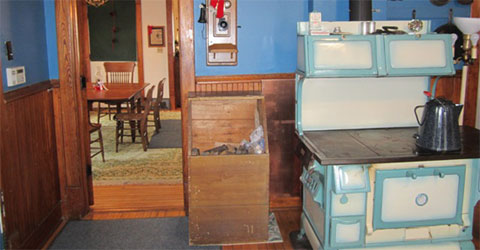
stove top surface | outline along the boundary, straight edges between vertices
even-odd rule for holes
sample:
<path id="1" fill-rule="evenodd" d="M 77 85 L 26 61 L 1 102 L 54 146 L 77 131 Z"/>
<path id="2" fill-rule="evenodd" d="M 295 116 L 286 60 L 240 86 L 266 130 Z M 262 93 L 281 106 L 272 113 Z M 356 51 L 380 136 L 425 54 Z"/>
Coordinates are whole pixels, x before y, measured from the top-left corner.
<path id="1" fill-rule="evenodd" d="M 480 131 L 470 127 L 461 127 L 461 139 L 462 145 L 461 150 L 456 151 L 438 152 L 430 151 L 419 148 L 415 145 L 416 139 L 412 136 L 418 131 L 418 127 L 410 127 L 406 128 L 390 128 L 368 129 L 340 130 L 316 131 L 305 131 L 303 136 L 300 136 L 300 140 L 306 145 L 320 164 L 328 165 L 382 163 L 410 161 L 446 160 L 453 159 L 480 158 Z"/>

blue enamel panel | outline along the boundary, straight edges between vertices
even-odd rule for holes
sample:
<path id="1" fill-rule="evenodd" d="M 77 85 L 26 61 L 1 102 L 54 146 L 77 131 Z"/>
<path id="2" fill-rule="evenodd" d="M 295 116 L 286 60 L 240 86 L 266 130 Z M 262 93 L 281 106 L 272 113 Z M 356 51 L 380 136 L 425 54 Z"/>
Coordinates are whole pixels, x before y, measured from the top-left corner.
<path id="1" fill-rule="evenodd" d="M 414 75 L 419 76 L 442 75 L 451 75 L 455 74 L 455 71 L 452 58 L 453 58 L 452 50 L 451 46 L 452 44 L 452 40 L 451 35 L 441 34 L 430 34 L 426 35 L 417 36 L 409 35 L 396 35 L 384 36 L 385 55 L 387 75 L 392 76 L 410 76 Z M 442 41 L 444 45 L 445 60 L 445 64 L 439 67 L 417 68 L 394 68 L 392 65 L 392 53 L 390 49 L 390 44 L 395 41 Z"/>
<path id="2" fill-rule="evenodd" d="M 321 36 L 306 36 L 305 42 L 306 42 L 305 48 L 306 68 L 305 73 L 307 77 L 341 77 L 370 76 L 378 74 L 378 68 L 376 52 L 377 51 L 376 44 L 376 36 L 346 35 L 348 36 L 336 35 L 323 35 Z M 371 50 L 371 64 L 369 68 L 357 68 L 353 67 L 349 68 L 336 68 L 332 66 L 318 67 L 315 66 L 315 44 L 326 44 L 324 45 L 334 44 L 340 42 L 345 43 L 368 42 Z"/>
<path id="3" fill-rule="evenodd" d="M 462 208 L 465 179 L 465 166 L 455 166 L 451 167 L 441 167 L 406 169 L 384 170 L 377 170 L 375 180 L 374 208 L 373 217 L 373 229 L 392 228 L 400 228 L 437 225 L 452 224 L 462 224 Z M 456 209 L 456 213 L 454 217 L 445 219 L 423 220 L 412 221 L 386 222 L 382 220 L 382 206 L 384 182 L 386 179 L 411 177 L 413 179 L 423 176 L 435 176 L 441 173 L 445 175 L 457 175 L 459 179 L 458 182 L 458 188 Z M 428 196 L 423 199 L 414 200 L 416 201 L 418 206 L 421 206 L 427 202 Z"/>

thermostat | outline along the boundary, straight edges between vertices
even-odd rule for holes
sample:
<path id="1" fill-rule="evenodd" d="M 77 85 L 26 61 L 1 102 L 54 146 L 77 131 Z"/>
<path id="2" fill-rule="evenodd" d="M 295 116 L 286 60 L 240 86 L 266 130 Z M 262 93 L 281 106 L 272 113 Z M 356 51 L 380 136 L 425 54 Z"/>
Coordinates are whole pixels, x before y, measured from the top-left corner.
<path id="1" fill-rule="evenodd" d="M 25 71 L 25 67 L 24 66 L 20 66 L 18 67 L 14 67 L 6 68 L 7 82 L 7 84 L 9 87 L 25 83 L 26 81 Z"/>

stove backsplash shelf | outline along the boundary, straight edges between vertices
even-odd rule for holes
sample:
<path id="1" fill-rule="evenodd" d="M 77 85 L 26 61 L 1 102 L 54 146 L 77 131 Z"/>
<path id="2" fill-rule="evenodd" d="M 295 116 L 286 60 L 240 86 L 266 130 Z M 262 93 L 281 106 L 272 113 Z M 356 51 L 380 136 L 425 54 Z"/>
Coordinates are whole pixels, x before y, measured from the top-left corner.
<path id="1" fill-rule="evenodd" d="M 363 22 L 320 22 L 316 28 L 325 31 L 311 35 L 308 28 L 308 23 L 298 23 L 297 71 L 296 78 L 296 130 L 301 136 L 304 131 L 345 129 L 400 127 L 418 127 L 413 110 L 416 106 L 425 104 L 427 97 L 422 93 L 429 89 L 430 76 L 455 75 L 453 63 L 452 38 L 451 34 L 439 34 L 429 33 L 430 21 L 424 21 L 423 29 L 418 32 L 410 34 L 360 34 Z M 406 30 L 410 21 L 376 21 L 377 28 L 385 26 L 394 26 Z"/>

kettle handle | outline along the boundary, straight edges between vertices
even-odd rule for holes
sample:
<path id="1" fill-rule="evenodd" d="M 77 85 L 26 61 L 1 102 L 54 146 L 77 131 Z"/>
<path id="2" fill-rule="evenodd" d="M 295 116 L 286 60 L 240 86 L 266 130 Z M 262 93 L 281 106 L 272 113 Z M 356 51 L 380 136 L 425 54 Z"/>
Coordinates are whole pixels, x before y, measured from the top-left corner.
<path id="1" fill-rule="evenodd" d="M 423 120 L 421 123 L 419 120 L 417 113 L 417 109 L 419 108 L 423 108 L 426 106 L 424 105 L 418 105 L 420 106 L 416 106 L 414 110 L 415 116 L 418 124 L 421 126 L 423 125 Z"/>

